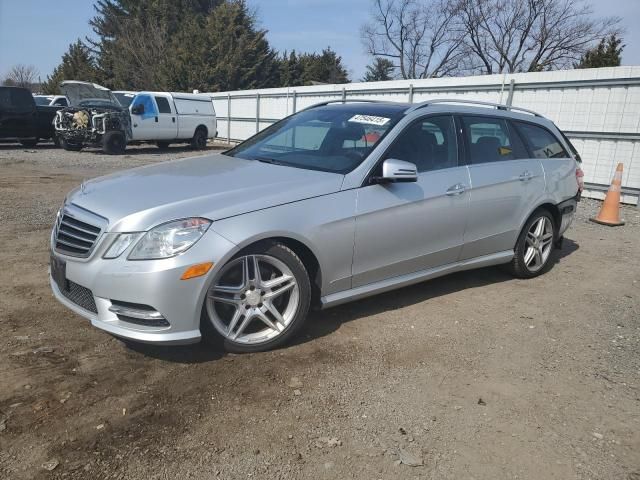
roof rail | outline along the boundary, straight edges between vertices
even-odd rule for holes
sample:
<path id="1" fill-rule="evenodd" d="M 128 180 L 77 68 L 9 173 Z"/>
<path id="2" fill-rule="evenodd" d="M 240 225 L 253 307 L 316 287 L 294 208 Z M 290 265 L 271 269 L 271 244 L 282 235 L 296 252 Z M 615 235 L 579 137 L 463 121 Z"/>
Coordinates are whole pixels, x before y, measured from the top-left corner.
<path id="1" fill-rule="evenodd" d="M 424 107 L 435 104 L 446 103 L 451 103 L 475 105 L 486 106 L 495 108 L 499 110 L 524 112 L 538 117 L 542 117 L 542 115 L 534 111 L 524 108 L 496 103 L 479 101 L 458 99 L 435 99 L 422 102 L 414 105 L 408 109 L 405 113 L 409 113 Z"/>
<path id="2" fill-rule="evenodd" d="M 340 99 L 330 100 L 311 105 L 299 111 L 302 111 L 330 104 L 337 103 L 345 103 L 350 102 L 359 103 L 357 102 L 364 103 L 394 103 L 387 101 L 381 100 L 359 99 L 348 99 Z"/>

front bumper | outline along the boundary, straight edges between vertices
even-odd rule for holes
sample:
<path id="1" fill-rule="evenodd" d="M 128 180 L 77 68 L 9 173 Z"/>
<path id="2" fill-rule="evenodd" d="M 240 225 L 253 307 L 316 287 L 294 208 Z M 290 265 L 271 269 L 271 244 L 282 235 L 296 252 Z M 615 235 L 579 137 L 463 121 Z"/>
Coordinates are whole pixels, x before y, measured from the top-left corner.
<path id="1" fill-rule="evenodd" d="M 201 338 L 200 327 L 201 310 L 209 284 L 223 263 L 235 253 L 236 246 L 216 233 L 210 228 L 194 246 L 182 254 L 172 258 L 159 260 L 132 261 L 126 260 L 127 250 L 117 259 L 103 259 L 102 256 L 117 234 L 107 233 L 102 235 L 90 257 L 85 259 L 60 254 L 52 250 L 53 257 L 66 261 L 66 280 L 89 291 L 95 303 L 95 311 L 90 311 L 87 306 L 74 301 L 64 294 L 49 273 L 50 283 L 54 296 L 64 305 L 76 313 L 90 320 L 93 326 L 119 337 L 146 343 L 163 344 L 186 344 L 198 342 Z M 159 326 L 157 322 L 149 323 L 117 314 L 122 305 L 140 305 L 150 307 L 165 320 Z M 214 262 L 214 266 L 207 275 L 187 280 L 179 280 L 188 266 L 204 262 Z"/>

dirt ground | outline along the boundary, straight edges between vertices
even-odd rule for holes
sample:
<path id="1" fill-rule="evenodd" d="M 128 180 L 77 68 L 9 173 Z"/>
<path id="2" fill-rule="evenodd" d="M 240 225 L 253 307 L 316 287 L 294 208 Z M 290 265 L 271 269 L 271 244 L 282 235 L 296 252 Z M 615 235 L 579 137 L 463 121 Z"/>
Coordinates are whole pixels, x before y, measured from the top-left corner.
<path id="1" fill-rule="evenodd" d="M 54 300 L 47 281 L 48 239 L 53 218 L 66 192 L 88 177 L 193 153 L 176 147 L 163 154 L 153 147 L 130 149 L 125 157 L 109 157 L 92 151 L 73 153 L 46 147 L 27 149 L 0 144 L 0 479 L 216 479 L 347 479 L 640 479 L 640 209 L 625 206 L 626 227 L 606 228 L 587 221 L 600 205 L 585 200 L 550 273 L 529 281 L 515 280 L 495 267 L 462 273 L 313 314 L 305 333 L 296 344 L 274 352 L 237 356 L 199 346 L 167 348 L 126 344 L 94 328 Z"/>

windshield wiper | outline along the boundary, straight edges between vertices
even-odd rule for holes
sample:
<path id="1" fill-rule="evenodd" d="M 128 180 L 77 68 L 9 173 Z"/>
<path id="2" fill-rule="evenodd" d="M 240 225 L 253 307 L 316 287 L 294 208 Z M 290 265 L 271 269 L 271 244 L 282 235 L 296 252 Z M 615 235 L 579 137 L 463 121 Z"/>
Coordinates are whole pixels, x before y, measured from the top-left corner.
<path id="1" fill-rule="evenodd" d="M 261 162 L 264 163 L 270 164 L 283 166 L 285 164 L 277 160 L 267 157 L 254 156 L 253 159 Z"/>

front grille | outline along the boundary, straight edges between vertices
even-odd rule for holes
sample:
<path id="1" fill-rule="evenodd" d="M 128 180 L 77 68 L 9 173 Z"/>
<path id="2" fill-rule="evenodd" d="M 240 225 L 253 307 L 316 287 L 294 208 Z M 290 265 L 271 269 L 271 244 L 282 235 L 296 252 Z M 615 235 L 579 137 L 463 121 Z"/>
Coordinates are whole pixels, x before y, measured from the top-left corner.
<path id="1" fill-rule="evenodd" d="M 87 288 L 66 279 L 65 287 L 60 290 L 63 296 L 75 304 L 89 311 L 97 314 L 97 309 L 92 291 Z"/>
<path id="2" fill-rule="evenodd" d="M 102 230 L 100 226 L 89 222 L 85 219 L 81 220 L 75 215 L 73 215 L 65 208 L 59 214 L 55 229 L 55 234 L 54 238 L 56 251 L 67 255 L 85 258 L 89 256 Z M 100 221 L 102 217 L 96 217 L 96 224 Z M 84 216 L 89 216 L 87 211 Z"/>

